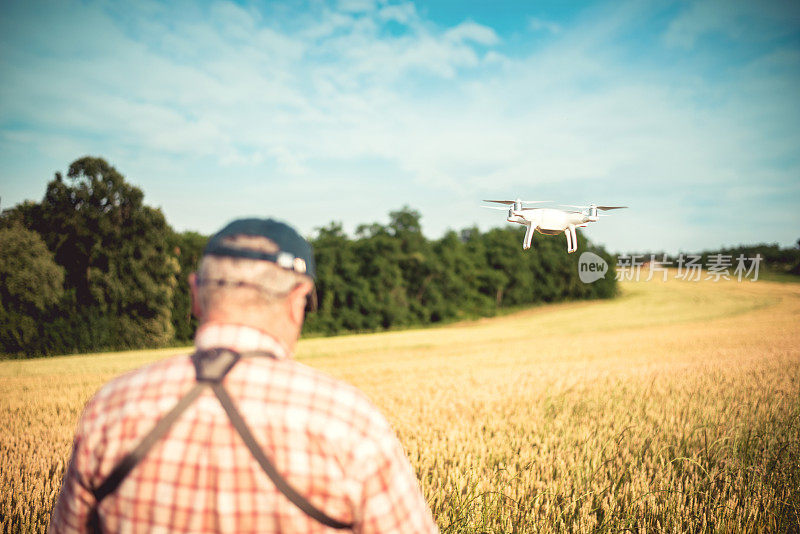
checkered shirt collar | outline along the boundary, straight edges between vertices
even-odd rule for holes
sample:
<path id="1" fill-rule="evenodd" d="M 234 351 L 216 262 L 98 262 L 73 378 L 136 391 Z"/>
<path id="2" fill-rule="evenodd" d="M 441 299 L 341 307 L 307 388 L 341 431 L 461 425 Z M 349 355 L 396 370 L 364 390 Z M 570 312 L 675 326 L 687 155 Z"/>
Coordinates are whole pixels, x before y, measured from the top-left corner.
<path id="1" fill-rule="evenodd" d="M 199 328 L 195 337 L 195 345 L 197 349 L 226 348 L 239 352 L 263 351 L 272 353 L 279 359 L 290 359 L 290 353 L 280 342 L 270 335 L 260 330 L 243 325 L 219 323 L 206 323 Z"/>

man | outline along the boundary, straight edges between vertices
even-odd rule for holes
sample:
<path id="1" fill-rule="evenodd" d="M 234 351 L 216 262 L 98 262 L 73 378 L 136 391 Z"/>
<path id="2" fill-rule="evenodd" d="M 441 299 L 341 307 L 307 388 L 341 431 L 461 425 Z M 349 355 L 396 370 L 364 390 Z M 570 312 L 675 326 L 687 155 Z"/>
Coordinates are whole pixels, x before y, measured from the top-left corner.
<path id="1" fill-rule="evenodd" d="M 161 361 L 118 378 L 103 387 L 87 405 L 79 423 L 70 464 L 49 526 L 52 533 L 79 532 L 91 529 L 114 532 L 333 532 L 337 529 L 365 533 L 429 533 L 437 530 L 404 451 L 387 422 L 361 393 L 351 387 L 290 359 L 303 323 L 306 301 L 313 296 L 314 261 L 310 245 L 289 226 L 272 220 L 246 219 L 232 222 L 209 240 L 198 274 L 190 276 L 194 313 L 201 319 L 195 342 L 197 353 Z"/>

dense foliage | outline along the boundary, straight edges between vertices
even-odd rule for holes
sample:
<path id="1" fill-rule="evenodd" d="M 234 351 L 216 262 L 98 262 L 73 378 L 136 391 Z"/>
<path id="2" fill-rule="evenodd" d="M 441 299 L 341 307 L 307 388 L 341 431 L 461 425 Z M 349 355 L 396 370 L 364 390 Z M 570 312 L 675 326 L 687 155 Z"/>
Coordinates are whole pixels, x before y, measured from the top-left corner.
<path id="1" fill-rule="evenodd" d="M 702 261 L 704 264 L 709 262 L 709 257 L 715 254 L 720 254 L 730 256 L 734 262 L 736 258 L 743 254 L 745 258 L 753 258 L 759 255 L 762 259 L 762 263 L 766 269 L 772 272 L 789 274 L 800 275 L 800 240 L 798 240 L 796 248 L 782 248 L 776 243 L 768 244 L 746 245 L 742 245 L 735 247 L 725 248 L 718 251 L 705 251 L 701 253 Z"/>
<path id="2" fill-rule="evenodd" d="M 97 350 L 107 348 L 158 347 L 173 341 L 172 306 L 178 263 L 168 247 L 172 231 L 160 211 L 144 205 L 142 191 L 127 183 L 119 172 L 102 159 L 86 157 L 72 163 L 65 179 L 59 172 L 49 184 L 41 204 L 25 203 L 3 213 L 2 225 L 20 225 L 37 233 L 64 272 L 63 296 L 47 315 L 40 316 L 40 336 L 22 348 L 3 346 L 3 351 L 30 354 Z"/>
<path id="3" fill-rule="evenodd" d="M 0 343 L 7 352 L 17 353 L 36 346 L 38 340 L 45 335 L 43 328 L 49 313 L 56 306 L 63 296 L 64 269 L 56 264 L 51 253 L 40 236 L 35 232 L 26 229 L 19 225 L 15 225 L 0 230 L 0 278 L 3 282 L 0 286 Z"/>
<path id="4" fill-rule="evenodd" d="M 632 254 L 629 255 L 643 261 L 654 259 L 660 262 L 665 261 L 670 265 L 674 266 L 678 265 L 681 255 L 687 262 L 690 256 L 695 256 L 698 265 L 706 265 L 716 262 L 722 262 L 735 266 L 741 256 L 748 267 L 753 259 L 760 256 L 760 273 L 764 272 L 782 275 L 791 275 L 800 276 L 800 240 L 798 240 L 795 247 L 783 248 L 778 243 L 763 243 L 752 245 L 741 245 L 713 250 L 708 250 L 695 253 L 684 253 L 680 255 L 669 254 L 663 252 L 653 253 L 649 252 Z"/>
<path id="5" fill-rule="evenodd" d="M 65 178 L 57 172 L 40 203 L 25 202 L 0 214 L 0 274 L 3 278 L 0 305 L 0 353 L 22 356 L 161 346 L 191 341 L 195 328 L 186 276 L 195 269 L 207 238 L 194 232 L 177 233 L 169 226 L 160 210 L 144 205 L 142 193 L 102 158 L 84 157 L 72 163 Z M 578 278 L 577 263 L 580 253 L 591 246 L 582 238 L 577 254 L 565 254 L 565 237 L 537 236 L 532 252 L 521 249 L 523 227 L 496 229 L 483 233 L 476 228 L 450 233 L 435 241 L 422 234 L 420 214 L 409 207 L 390 213 L 390 224 L 362 224 L 351 239 L 337 223 L 321 228 L 311 240 L 317 258 L 319 311 L 308 317 L 305 333 L 329 334 L 348 331 L 371 331 L 491 315 L 501 308 L 564 300 L 613 297 L 616 281 L 610 276 L 591 284 L 582 284 Z M 591 248 L 595 252 L 613 262 L 602 249 Z"/>

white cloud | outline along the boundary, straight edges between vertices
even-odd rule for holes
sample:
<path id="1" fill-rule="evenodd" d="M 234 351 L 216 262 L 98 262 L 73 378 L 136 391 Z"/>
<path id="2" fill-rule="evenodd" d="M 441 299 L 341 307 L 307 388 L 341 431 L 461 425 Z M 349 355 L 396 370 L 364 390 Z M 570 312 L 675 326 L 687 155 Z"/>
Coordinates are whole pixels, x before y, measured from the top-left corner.
<path id="1" fill-rule="evenodd" d="M 381 8 L 378 14 L 379 18 L 384 21 L 393 21 L 398 23 L 407 25 L 419 19 L 418 18 L 416 8 L 414 4 L 410 2 L 405 3 L 388 5 Z"/>
<path id="2" fill-rule="evenodd" d="M 559 34 L 562 30 L 562 26 L 557 23 L 534 17 L 529 18 L 528 27 L 534 31 L 544 31 L 553 34 Z"/>
<path id="3" fill-rule="evenodd" d="M 451 41 L 458 43 L 462 43 L 470 41 L 479 44 L 490 46 L 495 45 L 499 43 L 499 39 L 494 30 L 486 26 L 468 21 L 460 24 L 445 32 L 445 37 Z"/>
<path id="4" fill-rule="evenodd" d="M 255 33 L 256 25 L 261 18 L 255 9 L 247 10 L 236 4 L 226 1 L 212 3 L 210 10 L 210 17 L 215 20 L 218 28 L 228 37 L 245 40 Z"/>
<path id="5" fill-rule="evenodd" d="M 373 11 L 376 7 L 376 2 L 373 0 L 339 0 L 337 6 L 340 11 L 348 13 L 359 13 Z"/>

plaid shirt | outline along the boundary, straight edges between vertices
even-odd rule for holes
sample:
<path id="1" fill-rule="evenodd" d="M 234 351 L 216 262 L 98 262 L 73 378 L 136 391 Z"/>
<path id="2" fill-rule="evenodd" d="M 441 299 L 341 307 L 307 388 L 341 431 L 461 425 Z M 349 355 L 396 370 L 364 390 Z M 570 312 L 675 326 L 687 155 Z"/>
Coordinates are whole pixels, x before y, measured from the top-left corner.
<path id="1" fill-rule="evenodd" d="M 354 524 L 354 533 L 430 533 L 438 531 L 404 452 L 389 424 L 359 390 L 290 359 L 284 348 L 271 337 L 251 328 L 233 325 L 209 324 L 201 328 L 194 342 L 198 348 L 223 347 L 239 351 L 268 351 L 276 356 L 240 359 L 223 382 L 259 443 L 288 482 L 318 508 L 339 521 Z M 230 423 L 216 396 L 207 388 L 112 494 L 99 504 L 99 515 L 105 531 L 133 533 L 142 532 L 229 533 L 336 532 L 310 518 L 288 500 L 270 481 Z M 133 449 L 150 429 L 195 383 L 195 370 L 188 355 L 161 361 L 117 378 L 102 388 L 87 405 L 78 426 L 71 461 L 49 525 L 52 533 L 86 532 L 88 514 L 96 503 L 90 488 L 97 488 L 127 452 Z"/>

